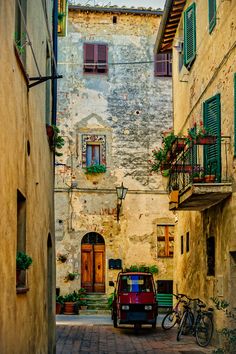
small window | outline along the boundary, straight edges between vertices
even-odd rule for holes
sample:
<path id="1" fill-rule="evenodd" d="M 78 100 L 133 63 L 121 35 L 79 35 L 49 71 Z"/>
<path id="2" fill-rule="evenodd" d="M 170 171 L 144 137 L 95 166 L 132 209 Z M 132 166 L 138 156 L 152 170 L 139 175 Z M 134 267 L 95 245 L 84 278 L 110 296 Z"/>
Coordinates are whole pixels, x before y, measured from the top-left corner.
<path id="1" fill-rule="evenodd" d="M 95 165 L 99 165 L 100 163 L 100 145 L 88 144 L 87 143 L 86 156 L 86 165 L 88 166 Z"/>
<path id="2" fill-rule="evenodd" d="M 157 283 L 157 289 L 158 293 L 165 294 L 172 294 L 173 292 L 173 281 L 171 280 L 158 280 Z"/>
<path id="3" fill-rule="evenodd" d="M 210 276 L 215 276 L 215 239 L 212 235 L 212 237 L 207 238 L 207 275 Z"/>
<path id="4" fill-rule="evenodd" d="M 189 252 L 190 246 L 189 232 L 187 232 L 186 235 L 186 252 Z"/>
<path id="5" fill-rule="evenodd" d="M 117 16 L 113 16 L 113 24 L 116 24 L 117 22 Z"/>
<path id="6" fill-rule="evenodd" d="M 196 55 L 196 5 L 194 2 L 192 5 L 188 7 L 186 11 L 184 13 L 184 65 L 189 69 L 195 59 Z"/>
<path id="7" fill-rule="evenodd" d="M 184 237 L 182 234 L 181 239 L 181 254 L 185 253 L 184 252 Z"/>
<path id="8" fill-rule="evenodd" d="M 85 73 L 89 73 L 102 74 L 107 73 L 108 69 L 108 46 L 104 44 L 95 44 L 85 43 L 84 46 L 84 71 Z"/>
<path id="9" fill-rule="evenodd" d="M 174 225 L 157 225 L 157 235 L 158 233 L 157 240 L 157 250 L 158 248 L 157 255 L 159 257 L 173 257 L 174 245 Z"/>
<path id="10" fill-rule="evenodd" d="M 86 168 L 92 165 L 102 165 L 106 166 L 106 136 L 104 135 L 83 134 L 82 137 L 82 167 Z"/>
<path id="11" fill-rule="evenodd" d="M 172 53 L 160 53 L 155 55 L 154 66 L 154 72 L 155 76 L 163 77 L 166 76 L 172 76 Z"/>
<path id="12" fill-rule="evenodd" d="M 216 0 L 208 0 L 208 7 L 209 23 L 209 32 L 210 34 L 213 30 L 216 24 Z"/>

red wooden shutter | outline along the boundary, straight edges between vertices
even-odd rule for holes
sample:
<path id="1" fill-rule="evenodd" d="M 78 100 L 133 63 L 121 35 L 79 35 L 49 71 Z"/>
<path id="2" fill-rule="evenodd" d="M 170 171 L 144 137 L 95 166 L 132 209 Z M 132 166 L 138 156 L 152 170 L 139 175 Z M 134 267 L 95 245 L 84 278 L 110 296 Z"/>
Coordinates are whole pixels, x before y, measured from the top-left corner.
<path id="1" fill-rule="evenodd" d="M 107 70 L 107 47 L 106 45 L 102 45 L 98 44 L 97 47 L 97 61 L 98 65 L 97 66 L 98 72 L 106 72 Z"/>
<path id="2" fill-rule="evenodd" d="M 168 53 L 168 75 L 171 76 L 172 76 L 172 53 Z"/>
<path id="3" fill-rule="evenodd" d="M 156 54 L 155 59 L 155 76 L 167 76 L 168 72 L 168 58 L 166 53 L 159 53 L 161 54 Z"/>
<path id="4" fill-rule="evenodd" d="M 95 69 L 95 55 L 94 44 L 90 44 L 86 43 L 84 45 L 84 71 L 89 72 L 94 71 Z"/>

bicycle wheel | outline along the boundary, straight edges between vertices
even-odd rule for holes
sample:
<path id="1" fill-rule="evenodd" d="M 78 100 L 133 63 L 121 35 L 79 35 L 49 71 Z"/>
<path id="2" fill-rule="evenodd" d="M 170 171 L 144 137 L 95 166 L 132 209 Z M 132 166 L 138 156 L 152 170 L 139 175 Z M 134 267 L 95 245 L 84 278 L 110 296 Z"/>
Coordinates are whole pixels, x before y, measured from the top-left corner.
<path id="1" fill-rule="evenodd" d="M 187 320 L 188 313 L 186 310 L 183 314 L 183 315 L 180 322 L 177 334 L 177 341 L 180 341 L 180 339 L 183 333 L 185 325 Z"/>
<path id="2" fill-rule="evenodd" d="M 203 347 L 207 346 L 210 342 L 213 334 L 213 324 L 211 316 L 206 315 L 208 314 L 203 314 L 199 320 L 196 325 L 196 341 L 199 346 Z"/>
<path id="3" fill-rule="evenodd" d="M 161 325 L 164 330 L 167 330 L 173 328 L 177 322 L 178 316 L 176 313 L 176 311 L 172 310 L 168 312 L 167 313 L 164 317 L 162 321 L 162 323 Z"/>

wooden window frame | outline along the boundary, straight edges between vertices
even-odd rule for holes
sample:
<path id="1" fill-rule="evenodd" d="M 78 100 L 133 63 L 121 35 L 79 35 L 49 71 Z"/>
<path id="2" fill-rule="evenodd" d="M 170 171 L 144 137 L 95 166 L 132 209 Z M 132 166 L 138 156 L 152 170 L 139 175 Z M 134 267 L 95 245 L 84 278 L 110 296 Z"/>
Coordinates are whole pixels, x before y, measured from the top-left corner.
<path id="1" fill-rule="evenodd" d="M 170 254 L 170 241 L 174 241 L 174 236 L 170 236 L 169 227 L 173 227 L 175 226 L 174 224 L 164 225 L 160 224 L 162 225 L 156 225 L 159 227 L 164 227 L 165 229 L 165 235 L 163 236 L 157 236 L 157 242 L 165 242 L 165 255 L 159 255 L 159 252 L 157 252 L 157 257 L 160 258 L 173 258 L 173 254 L 174 253 Z M 164 241 L 163 239 L 164 237 Z"/>
<path id="2" fill-rule="evenodd" d="M 155 54 L 154 61 L 154 76 L 157 77 L 172 77 L 172 53 L 170 52 L 168 53 L 161 53 Z"/>
<path id="3" fill-rule="evenodd" d="M 91 74 L 106 75 L 108 72 L 108 45 L 104 43 L 93 43 L 85 42 L 83 46 L 84 60 L 83 68 L 84 74 Z M 106 57 L 104 62 L 99 62 L 99 56 L 102 52 L 100 47 L 101 47 L 104 46 L 105 48 L 105 57 Z M 93 58 L 89 59 L 88 60 L 88 55 L 89 47 L 90 45 L 90 55 L 93 50 Z M 90 62 L 87 61 L 90 60 Z"/>
<path id="4" fill-rule="evenodd" d="M 197 4 L 193 3 L 184 11 L 184 64 L 187 69 L 191 69 L 190 68 L 194 61 L 196 56 L 196 5 Z M 191 11 L 192 13 L 192 23 L 190 23 L 189 19 L 189 15 Z"/>
<path id="5" fill-rule="evenodd" d="M 94 164 L 99 164 L 100 166 L 101 162 L 101 148 L 102 150 L 101 144 L 95 143 L 90 143 L 92 142 L 88 143 L 87 142 L 86 149 L 86 166 L 88 167 L 92 165 L 93 165 L 92 160 L 93 162 L 93 158 L 95 155 L 95 147 L 98 147 L 99 149 L 99 161 L 95 163 Z M 92 149 L 91 154 L 92 154 L 91 158 L 91 162 L 89 165 L 87 157 L 87 151 L 89 146 L 91 146 L 91 151 Z"/>

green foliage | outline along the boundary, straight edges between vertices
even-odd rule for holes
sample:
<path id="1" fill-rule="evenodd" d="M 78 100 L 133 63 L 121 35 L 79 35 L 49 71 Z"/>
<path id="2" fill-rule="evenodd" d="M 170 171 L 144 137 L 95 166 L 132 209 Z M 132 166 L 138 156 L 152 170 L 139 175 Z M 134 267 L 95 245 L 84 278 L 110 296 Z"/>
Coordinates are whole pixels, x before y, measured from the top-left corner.
<path id="1" fill-rule="evenodd" d="M 112 309 L 112 306 L 114 298 L 114 292 L 112 293 L 108 296 L 108 308 L 111 309 Z"/>
<path id="2" fill-rule="evenodd" d="M 73 281 L 78 274 L 79 276 L 79 273 L 77 272 L 68 272 L 68 273 L 65 278 L 66 281 Z"/>
<path id="3" fill-rule="evenodd" d="M 212 353 L 218 354 L 222 354 L 235 353 L 236 351 L 236 329 L 234 325 L 234 328 L 226 328 L 226 327 L 219 331 L 220 334 L 225 338 L 225 342 L 224 343 L 223 348 L 218 348 Z M 211 298 L 211 299 L 214 303 L 217 310 L 220 310 L 226 313 L 227 309 L 227 308 L 230 304 L 224 299 L 220 299 L 216 297 Z M 232 314 L 228 313 L 227 316 L 230 317 L 235 320 L 236 319 L 230 315 Z"/>
<path id="4" fill-rule="evenodd" d="M 225 310 L 229 305 L 229 303 L 224 299 L 220 299 L 216 297 L 211 297 L 211 299 L 214 303 L 217 310 Z"/>
<path id="5" fill-rule="evenodd" d="M 162 137 L 162 146 L 159 148 L 152 150 L 152 160 L 148 161 L 151 167 L 151 171 L 158 172 L 164 164 L 168 162 L 170 156 L 172 145 L 176 139 L 176 137 L 172 131 Z"/>
<path id="6" fill-rule="evenodd" d="M 193 143 L 191 142 L 196 142 L 197 139 L 202 138 L 209 136 L 215 136 L 215 134 L 209 128 L 204 126 L 202 121 L 198 124 L 195 122 L 193 127 L 189 129 L 188 128 L 188 133 L 186 142 L 189 144 Z"/>
<path id="7" fill-rule="evenodd" d="M 158 272 L 159 271 L 157 266 L 155 265 L 150 266 L 142 265 L 132 265 L 128 268 L 126 268 L 126 271 L 131 272 L 149 272 L 153 274 L 157 274 Z"/>
<path id="8" fill-rule="evenodd" d="M 88 174 L 103 173 L 107 172 L 106 171 L 106 166 L 102 164 L 97 164 L 89 166 L 88 166 L 84 169 L 86 169 L 86 172 L 84 173 Z"/>
<path id="9" fill-rule="evenodd" d="M 65 14 L 64 12 L 58 12 L 58 21 L 61 22 L 62 22 L 63 18 L 64 18 Z"/>
<path id="10" fill-rule="evenodd" d="M 32 263 L 32 258 L 25 253 L 23 252 L 18 252 L 16 256 L 16 268 L 20 270 L 25 270 L 29 268 L 29 267 Z"/>
<path id="11" fill-rule="evenodd" d="M 62 296 L 64 302 L 78 302 L 78 304 L 81 304 L 82 301 L 86 301 L 86 289 L 82 288 L 81 287 L 78 291 L 74 291 L 71 293 L 65 294 L 67 295 Z"/>
<path id="12" fill-rule="evenodd" d="M 60 295 L 56 296 L 56 302 L 61 304 L 62 306 L 64 303 L 64 297 Z"/>
<path id="13" fill-rule="evenodd" d="M 57 149 L 62 149 L 65 143 L 64 138 L 60 135 L 60 131 L 58 127 L 56 125 L 52 125 L 53 130 L 54 132 L 52 146 L 55 151 L 55 155 L 57 156 L 61 156 L 64 154 L 59 152 L 58 153 Z"/>

